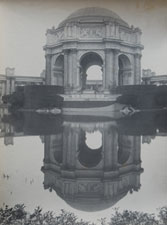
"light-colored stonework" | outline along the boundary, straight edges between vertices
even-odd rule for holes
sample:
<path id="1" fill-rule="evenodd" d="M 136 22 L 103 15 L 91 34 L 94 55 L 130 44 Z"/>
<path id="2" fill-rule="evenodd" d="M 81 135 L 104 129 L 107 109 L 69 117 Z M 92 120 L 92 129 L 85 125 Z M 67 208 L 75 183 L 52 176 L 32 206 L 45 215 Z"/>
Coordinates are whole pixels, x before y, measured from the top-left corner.
<path id="1" fill-rule="evenodd" d="M 113 87 L 120 85 L 140 84 L 141 80 L 141 52 L 143 48 L 140 40 L 141 34 L 141 30 L 132 26 L 131 27 L 116 14 L 108 9 L 96 8 L 87 8 L 76 11 L 59 24 L 58 28 L 53 27 L 46 32 L 46 45 L 44 46 L 46 61 L 46 83 L 48 84 L 64 86 L 66 93 L 70 92 L 75 93 L 81 90 L 87 89 L 86 86 L 87 79 L 86 78 L 86 73 L 88 68 L 93 65 L 97 65 L 101 67 L 102 73 L 102 86 L 100 91 L 106 92 Z"/>

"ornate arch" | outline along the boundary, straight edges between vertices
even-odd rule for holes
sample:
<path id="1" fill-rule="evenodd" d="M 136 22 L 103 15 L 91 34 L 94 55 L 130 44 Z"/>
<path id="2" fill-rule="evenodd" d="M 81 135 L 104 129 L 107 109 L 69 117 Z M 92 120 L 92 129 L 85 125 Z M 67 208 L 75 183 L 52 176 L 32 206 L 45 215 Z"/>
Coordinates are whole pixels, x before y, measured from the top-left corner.
<path id="1" fill-rule="evenodd" d="M 59 54 L 53 57 L 53 64 L 52 68 L 53 72 L 53 82 L 51 82 L 55 85 L 62 86 L 64 86 L 64 56 L 63 54 Z"/>
<path id="2" fill-rule="evenodd" d="M 81 131 L 80 136 L 79 144 L 78 149 L 78 160 L 81 165 L 87 168 L 90 168 L 97 167 L 97 165 L 101 162 L 102 158 L 102 146 L 97 149 L 92 149 L 88 147 L 85 141 L 86 137 L 85 136 L 85 131 Z"/>
<path id="3" fill-rule="evenodd" d="M 118 83 L 120 86 L 125 85 L 126 85 L 130 84 L 130 80 L 132 75 L 132 68 L 131 64 L 132 65 L 130 60 L 128 56 L 124 54 L 120 54 L 118 57 L 119 72 L 118 73 Z"/>
<path id="4" fill-rule="evenodd" d="M 86 50 L 78 51 L 78 58 L 79 64 L 80 62 L 84 56 L 90 53 L 94 53 L 100 56 L 104 64 L 105 59 L 105 55 L 103 50 L 96 50 L 92 49 L 94 50 L 91 49 L 90 50 Z"/>
<path id="5" fill-rule="evenodd" d="M 87 71 L 91 66 L 95 66 L 96 65 L 101 67 L 101 71 L 102 70 L 104 62 L 103 58 L 97 52 L 91 51 L 87 51 L 87 52 L 81 55 L 79 60 L 80 68 L 80 73 L 81 85 L 83 90 L 85 89 L 89 89 L 90 87 L 94 89 L 96 88 L 97 90 L 97 85 L 97 81 L 95 81 L 90 85 L 88 84 L 87 79 Z M 102 75 L 101 83 L 98 84 L 100 86 L 102 86 L 102 81 L 103 77 Z"/>

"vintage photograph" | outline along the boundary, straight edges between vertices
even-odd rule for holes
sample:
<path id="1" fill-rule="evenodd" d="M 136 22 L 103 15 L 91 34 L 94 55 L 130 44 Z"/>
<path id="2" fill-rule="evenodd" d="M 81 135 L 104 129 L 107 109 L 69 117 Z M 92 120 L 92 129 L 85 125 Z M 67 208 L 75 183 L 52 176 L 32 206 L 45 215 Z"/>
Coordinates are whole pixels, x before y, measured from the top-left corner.
<path id="1" fill-rule="evenodd" d="M 0 0 L 0 224 L 5 225 L 132 225 L 167 225 L 167 0 L 161 0 L 30 0 Z"/>

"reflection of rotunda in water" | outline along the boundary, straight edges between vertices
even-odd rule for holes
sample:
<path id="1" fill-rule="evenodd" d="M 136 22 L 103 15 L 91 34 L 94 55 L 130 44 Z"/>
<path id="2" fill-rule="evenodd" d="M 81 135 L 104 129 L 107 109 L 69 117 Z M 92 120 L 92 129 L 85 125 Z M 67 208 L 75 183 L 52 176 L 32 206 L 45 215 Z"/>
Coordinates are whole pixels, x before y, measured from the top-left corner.
<path id="1" fill-rule="evenodd" d="M 121 199 L 129 192 L 138 191 L 140 187 L 140 175 L 143 170 L 141 167 L 140 152 L 140 136 L 133 136 L 121 135 L 117 132 L 117 128 L 115 122 L 107 123 L 84 123 L 64 122 L 64 127 L 63 132 L 58 134 L 45 136 L 44 141 L 45 148 L 44 163 L 42 170 L 44 174 L 44 188 L 46 189 L 53 190 L 72 207 L 80 210 L 89 211 L 96 211 L 105 209 L 110 207 L 117 203 Z M 94 149 L 89 147 L 86 140 L 87 133 L 91 134 L 96 131 L 101 133 L 101 145 Z"/>

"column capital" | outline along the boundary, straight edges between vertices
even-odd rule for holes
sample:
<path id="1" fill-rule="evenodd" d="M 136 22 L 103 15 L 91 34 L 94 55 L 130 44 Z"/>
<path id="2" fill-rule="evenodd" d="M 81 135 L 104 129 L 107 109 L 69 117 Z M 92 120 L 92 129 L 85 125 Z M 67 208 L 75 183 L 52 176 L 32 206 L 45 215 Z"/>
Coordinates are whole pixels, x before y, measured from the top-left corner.
<path id="1" fill-rule="evenodd" d="M 45 58 L 51 58 L 52 56 L 52 54 L 47 54 L 46 53 Z"/>
<path id="2" fill-rule="evenodd" d="M 63 53 L 66 54 L 68 54 L 70 51 L 70 49 L 63 49 Z"/>
<path id="3" fill-rule="evenodd" d="M 141 58 L 142 56 L 142 54 L 138 53 L 134 53 L 134 57 L 137 58 Z"/>
<path id="4" fill-rule="evenodd" d="M 120 53 L 120 49 L 114 48 L 112 50 L 115 54 L 119 54 Z"/>
<path id="5" fill-rule="evenodd" d="M 105 26 L 106 25 L 110 25 L 110 22 L 108 21 L 104 21 Z"/>
<path id="6" fill-rule="evenodd" d="M 69 49 L 63 49 L 63 53 L 65 54 L 69 54 L 71 51 L 71 53 L 75 53 L 79 50 L 76 48 L 73 48 Z"/>
<path id="7" fill-rule="evenodd" d="M 75 53 L 79 50 L 77 48 L 73 48 L 69 50 L 73 53 Z"/>
<path id="8" fill-rule="evenodd" d="M 108 53 L 112 51 L 114 49 L 110 48 L 105 48 L 104 51 L 106 53 Z"/>

